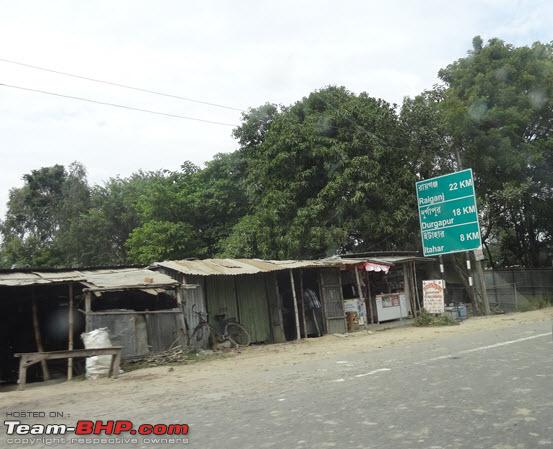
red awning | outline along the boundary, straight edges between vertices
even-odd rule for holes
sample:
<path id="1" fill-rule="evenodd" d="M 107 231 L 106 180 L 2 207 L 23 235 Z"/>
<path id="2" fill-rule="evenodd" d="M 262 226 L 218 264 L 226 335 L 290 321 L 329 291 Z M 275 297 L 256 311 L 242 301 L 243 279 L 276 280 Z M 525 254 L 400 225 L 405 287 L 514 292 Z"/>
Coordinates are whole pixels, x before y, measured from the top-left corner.
<path id="1" fill-rule="evenodd" d="M 379 263 L 373 262 L 365 262 L 363 265 L 364 270 L 367 271 L 381 272 L 388 273 L 389 270 L 391 266 L 386 264 Z"/>

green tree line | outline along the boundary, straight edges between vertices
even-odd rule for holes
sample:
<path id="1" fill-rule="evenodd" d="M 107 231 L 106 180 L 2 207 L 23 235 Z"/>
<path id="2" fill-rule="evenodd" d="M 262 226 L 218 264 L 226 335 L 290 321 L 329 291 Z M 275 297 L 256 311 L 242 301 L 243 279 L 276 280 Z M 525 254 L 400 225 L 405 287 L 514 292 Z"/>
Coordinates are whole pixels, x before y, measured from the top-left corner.
<path id="1" fill-rule="evenodd" d="M 186 161 L 178 170 L 142 171 L 125 178 L 116 177 L 100 185 L 89 185 L 83 165 L 43 167 L 24 176 L 24 186 L 10 190 L 7 214 L 1 224 L 0 265 L 5 267 L 78 266 L 151 262 L 155 260 L 206 257 L 315 258 L 339 253 L 378 250 L 420 250 L 420 242 L 414 182 L 469 166 L 474 170 L 485 252 L 491 265 L 537 267 L 551 264 L 553 224 L 553 45 L 540 43 L 517 47 L 494 38 L 485 43 L 477 36 L 468 54 L 439 71 L 439 84 L 398 106 L 362 93 L 357 95 L 340 86 L 327 86 L 290 105 L 265 104 L 244 112 L 241 125 L 232 132 L 239 146 L 235 152 L 217 155 L 202 168 Z"/>

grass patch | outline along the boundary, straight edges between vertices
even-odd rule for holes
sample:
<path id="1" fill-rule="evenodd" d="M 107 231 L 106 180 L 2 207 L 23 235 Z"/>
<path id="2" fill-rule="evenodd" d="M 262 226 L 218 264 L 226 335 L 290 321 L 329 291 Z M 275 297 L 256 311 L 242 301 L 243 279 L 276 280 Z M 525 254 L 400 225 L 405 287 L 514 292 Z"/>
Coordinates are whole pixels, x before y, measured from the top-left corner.
<path id="1" fill-rule="evenodd" d="M 414 320 L 414 325 L 420 327 L 442 326 L 446 326 L 459 325 L 459 321 L 452 318 L 448 315 L 440 315 L 436 316 L 427 312 L 423 309 L 419 315 Z"/>
<path id="2" fill-rule="evenodd" d="M 517 311 L 522 312 L 537 310 L 549 307 L 553 304 L 552 298 L 544 295 L 536 295 L 534 296 L 529 296 L 527 297 L 517 305 Z"/>

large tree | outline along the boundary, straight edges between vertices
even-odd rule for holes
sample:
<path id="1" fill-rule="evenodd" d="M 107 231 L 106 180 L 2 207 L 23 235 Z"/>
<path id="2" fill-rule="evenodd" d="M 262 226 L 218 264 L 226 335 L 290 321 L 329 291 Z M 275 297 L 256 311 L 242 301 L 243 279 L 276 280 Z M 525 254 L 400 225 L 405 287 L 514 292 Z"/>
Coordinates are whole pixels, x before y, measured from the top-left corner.
<path id="1" fill-rule="evenodd" d="M 7 214 L 0 228 L 2 239 L 1 263 L 5 266 L 26 266 L 57 265 L 67 263 L 64 250 L 60 245 L 60 237 L 69 230 L 72 220 L 88 209 L 90 202 L 90 193 L 86 178 L 86 172 L 82 165 L 73 162 L 67 171 L 61 164 L 34 170 L 23 176 L 24 186 L 10 190 Z"/>
<path id="2" fill-rule="evenodd" d="M 334 254 L 338 251 L 412 247 L 417 244 L 415 225 L 415 207 L 413 193 L 414 178 L 404 146 L 404 134 L 393 106 L 364 94 L 356 95 L 341 87 L 329 87 L 313 93 L 292 106 L 279 109 L 266 105 L 260 110 L 253 110 L 244 116 L 244 123 L 235 133 L 241 144 L 240 152 L 244 155 L 247 171 L 248 197 L 252 206 L 250 213 L 242 218 L 224 244 L 224 253 L 232 256 L 281 258 L 292 257 L 318 257 Z"/>
<path id="3" fill-rule="evenodd" d="M 530 267 L 542 265 L 551 250 L 553 211 L 553 45 L 536 43 L 529 47 L 515 47 L 493 38 L 485 46 L 480 38 L 473 39 L 473 50 L 466 56 L 438 72 L 445 85 L 440 108 L 444 117 L 451 149 L 464 166 L 474 168 L 482 218 L 485 243 L 492 258 L 502 265 L 516 264 Z"/>
<path id="4" fill-rule="evenodd" d="M 229 234 L 233 227 L 246 212 L 248 207 L 243 185 L 244 173 L 244 164 L 240 152 L 226 154 L 218 154 L 202 169 L 188 162 L 183 165 L 180 171 L 170 172 L 150 183 L 138 206 L 142 224 L 133 230 L 126 244 L 131 261 L 146 263 L 165 258 L 212 257 L 220 252 L 220 244 Z"/>

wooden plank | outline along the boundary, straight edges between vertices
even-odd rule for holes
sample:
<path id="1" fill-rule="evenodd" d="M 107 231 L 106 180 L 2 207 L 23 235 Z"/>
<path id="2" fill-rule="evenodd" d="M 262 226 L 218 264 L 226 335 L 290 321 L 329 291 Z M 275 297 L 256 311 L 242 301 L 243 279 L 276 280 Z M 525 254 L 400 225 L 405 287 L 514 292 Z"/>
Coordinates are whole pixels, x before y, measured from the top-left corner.
<path id="1" fill-rule="evenodd" d="M 121 356 L 121 347 L 112 347 L 108 348 L 96 348 L 75 350 L 28 353 L 17 353 L 13 355 L 16 357 L 20 357 L 18 387 L 19 390 L 23 390 L 26 385 L 26 380 L 27 368 L 33 364 L 45 361 L 51 359 L 60 359 L 78 357 L 87 357 L 101 355 L 110 355 L 112 356 L 109 375 L 116 377 L 118 376 Z"/>
<path id="2" fill-rule="evenodd" d="M 136 285 L 132 285 L 116 287 L 92 287 L 83 289 L 83 292 L 111 292 L 131 290 L 142 290 L 157 289 L 170 290 L 174 289 L 178 287 L 178 285 L 168 284 L 138 284 Z"/>
<path id="3" fill-rule="evenodd" d="M 176 309 L 156 310 L 135 311 L 133 310 L 122 310 L 104 311 L 90 312 L 87 314 L 91 316 L 112 315 L 147 315 L 170 314 L 177 314 L 181 313 L 181 309 Z M 87 311 L 81 311 L 85 313 Z"/>
<path id="4" fill-rule="evenodd" d="M 62 359 L 70 357 L 88 357 L 98 355 L 109 355 L 121 350 L 122 346 L 113 346 L 105 348 L 95 348 L 83 349 L 65 350 L 42 352 L 19 353 L 15 353 L 13 357 L 20 357 L 26 359 L 31 359 L 36 356 L 38 362 L 38 360 Z"/>

